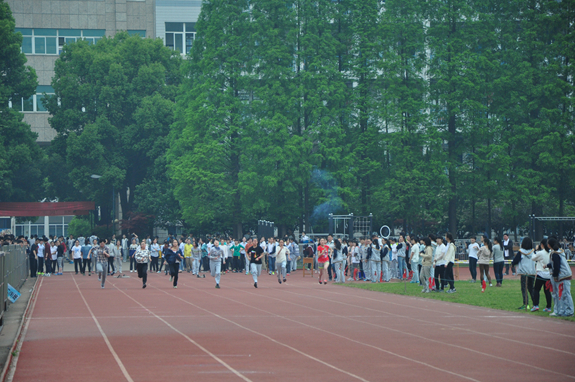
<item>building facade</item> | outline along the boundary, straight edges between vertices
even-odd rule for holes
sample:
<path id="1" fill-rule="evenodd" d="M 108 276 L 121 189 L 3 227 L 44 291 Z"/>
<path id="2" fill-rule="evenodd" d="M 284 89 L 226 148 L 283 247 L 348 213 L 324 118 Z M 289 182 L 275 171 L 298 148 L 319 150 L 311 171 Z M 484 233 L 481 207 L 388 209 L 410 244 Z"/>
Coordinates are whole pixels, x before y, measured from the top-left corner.
<path id="1" fill-rule="evenodd" d="M 183 0 L 5 0 L 11 9 L 16 25 L 16 31 L 23 34 L 22 52 L 27 56 L 27 64 L 35 69 L 38 77 L 38 86 L 35 95 L 27 99 L 12 99 L 10 106 L 24 113 L 24 120 L 38 136 L 37 141 L 40 145 L 49 145 L 57 133 L 49 125 L 49 114 L 43 104 L 44 94 L 53 94 L 54 90 L 51 85 L 55 63 L 65 44 L 84 39 L 91 43 L 96 43 L 104 36 L 111 37 L 121 30 L 147 38 L 161 38 L 165 45 L 186 54 L 191 48 L 195 35 L 195 24 L 201 9 L 201 1 Z M 13 217 L 8 224 L 8 217 L 1 222 L 19 235 L 67 235 L 67 229 L 71 216 L 56 216 L 54 217 L 39 217 L 36 221 L 17 223 Z M 122 219 L 119 202 L 115 207 L 116 219 Z"/>
<path id="2" fill-rule="evenodd" d="M 195 23 L 201 9 L 201 1 L 179 0 L 6 0 L 12 11 L 16 24 L 16 30 L 23 35 L 22 51 L 26 54 L 28 65 L 36 70 L 39 84 L 35 95 L 27 99 L 13 99 L 10 106 L 24 113 L 24 119 L 38 135 L 38 144 L 48 145 L 57 133 L 49 125 L 47 111 L 43 104 L 44 93 L 53 94 L 51 83 L 54 72 L 54 65 L 65 44 L 84 38 L 90 43 L 96 43 L 104 36 L 112 37 L 117 31 L 127 31 L 131 34 L 137 34 L 147 38 L 161 38 L 165 45 L 178 50 L 184 54 L 191 48 L 195 34 Z"/>

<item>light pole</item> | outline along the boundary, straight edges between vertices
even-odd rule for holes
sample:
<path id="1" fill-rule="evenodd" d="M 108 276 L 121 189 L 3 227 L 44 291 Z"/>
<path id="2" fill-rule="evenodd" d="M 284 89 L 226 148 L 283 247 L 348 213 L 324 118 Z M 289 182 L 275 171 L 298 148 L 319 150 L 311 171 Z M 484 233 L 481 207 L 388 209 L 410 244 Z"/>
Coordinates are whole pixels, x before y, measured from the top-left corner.
<path id="1" fill-rule="evenodd" d="M 112 207 L 111 211 L 112 219 L 112 224 L 113 234 L 115 234 L 115 190 L 113 185 L 112 189 L 113 193 L 112 194 Z M 103 177 L 100 175 L 93 174 L 92 173 L 91 178 L 95 179 L 99 179 Z"/>

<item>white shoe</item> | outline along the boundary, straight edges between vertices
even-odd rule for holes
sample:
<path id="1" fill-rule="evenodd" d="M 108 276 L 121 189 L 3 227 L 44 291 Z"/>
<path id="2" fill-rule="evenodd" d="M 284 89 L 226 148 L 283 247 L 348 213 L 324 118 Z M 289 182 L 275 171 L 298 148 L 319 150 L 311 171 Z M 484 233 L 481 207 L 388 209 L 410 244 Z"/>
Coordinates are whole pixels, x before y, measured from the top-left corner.
<path id="1" fill-rule="evenodd" d="M 490 283 L 489 286 L 492 287 L 492 283 Z"/>
<path id="2" fill-rule="evenodd" d="M 135 271 L 131 270 L 130 269 L 130 273 L 133 273 Z"/>

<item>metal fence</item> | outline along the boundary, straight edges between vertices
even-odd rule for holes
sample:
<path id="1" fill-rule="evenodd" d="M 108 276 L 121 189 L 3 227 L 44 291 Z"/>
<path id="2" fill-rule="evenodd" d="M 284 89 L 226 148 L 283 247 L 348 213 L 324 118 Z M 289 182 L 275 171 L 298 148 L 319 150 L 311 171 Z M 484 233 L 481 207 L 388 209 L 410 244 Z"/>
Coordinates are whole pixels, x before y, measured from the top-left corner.
<path id="1" fill-rule="evenodd" d="M 8 295 L 8 284 L 19 291 L 22 286 L 27 279 L 29 266 L 25 248 L 18 245 L 1 246 L 0 255 L 0 294 L 1 298 L 0 313 L 0 329 L 3 325 L 4 312 L 7 310 L 9 304 Z"/>

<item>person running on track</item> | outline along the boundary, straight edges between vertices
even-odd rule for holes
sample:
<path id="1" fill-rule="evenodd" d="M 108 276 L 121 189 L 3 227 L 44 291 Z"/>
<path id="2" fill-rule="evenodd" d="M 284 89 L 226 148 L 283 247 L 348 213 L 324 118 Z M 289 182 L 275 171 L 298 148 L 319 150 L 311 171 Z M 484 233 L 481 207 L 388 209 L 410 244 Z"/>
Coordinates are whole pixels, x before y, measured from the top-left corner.
<path id="1" fill-rule="evenodd" d="M 262 258 L 264 255 L 264 251 L 262 247 L 258 245 L 254 245 L 249 247 L 248 251 L 250 271 L 252 275 L 254 282 L 254 287 L 257 288 L 258 277 L 261 273 L 262 265 Z"/>
<path id="2" fill-rule="evenodd" d="M 164 258 L 169 268 L 170 275 L 170 279 L 173 283 L 173 288 L 176 289 L 179 276 L 179 272 L 180 262 L 183 261 L 183 255 L 179 248 L 179 243 L 175 238 L 172 242 L 172 246 L 168 248 L 164 247 L 163 252 Z"/>
<path id="3" fill-rule="evenodd" d="M 226 265 L 226 260 L 222 249 L 218 240 L 214 240 L 214 245 L 211 249 L 209 253 L 210 265 L 210 269 L 211 275 L 215 278 L 216 284 L 215 288 L 219 289 L 220 287 L 219 282 L 220 284 L 221 268 L 222 264 Z"/>
<path id="4" fill-rule="evenodd" d="M 326 240 L 322 238 L 319 245 L 317 250 L 318 256 L 318 268 L 320 269 L 319 278 L 319 283 L 322 284 L 322 279 L 324 276 L 324 271 L 327 276 L 327 270 L 329 266 L 329 248 L 326 244 Z M 327 284 L 327 279 L 323 279 L 323 284 Z"/>
<path id="5" fill-rule="evenodd" d="M 143 283 L 142 288 L 146 288 L 147 278 L 148 263 L 151 261 L 151 257 L 150 252 L 147 248 L 146 241 L 142 239 L 140 246 L 136 251 L 135 255 L 137 274 L 138 272 L 138 278 L 141 278 Z"/>

